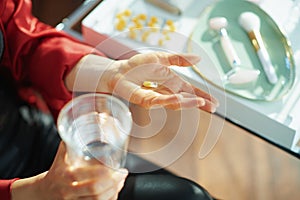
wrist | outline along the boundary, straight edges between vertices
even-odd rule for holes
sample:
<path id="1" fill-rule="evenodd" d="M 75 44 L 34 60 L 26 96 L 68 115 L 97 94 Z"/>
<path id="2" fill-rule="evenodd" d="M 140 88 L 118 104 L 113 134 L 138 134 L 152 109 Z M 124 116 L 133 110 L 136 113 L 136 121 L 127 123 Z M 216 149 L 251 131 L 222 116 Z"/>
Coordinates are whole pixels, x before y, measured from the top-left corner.
<path id="1" fill-rule="evenodd" d="M 113 93 L 116 88 L 117 86 L 118 88 L 118 82 L 122 77 L 123 76 L 127 73 L 128 69 L 126 68 L 126 64 L 127 60 L 117 60 L 119 61 L 114 61 L 114 62 L 111 67 L 111 69 L 107 72 L 109 72 L 106 77 L 107 77 L 106 83 L 108 87 L 109 92 L 112 93 Z"/>
<path id="2" fill-rule="evenodd" d="M 68 90 L 75 92 L 92 92 L 111 93 L 112 91 L 111 83 L 118 71 L 119 66 L 118 61 L 112 60 L 108 58 L 95 55 L 91 54 L 83 57 L 70 72 L 66 77 L 65 84 Z"/>
<path id="3" fill-rule="evenodd" d="M 11 188 L 11 199 L 14 200 L 18 200 L 31 199 L 29 200 L 41 199 L 42 195 L 39 193 L 41 193 L 40 186 L 41 188 L 41 184 L 40 184 L 42 179 L 46 174 L 47 172 L 28 178 L 16 180 L 16 181 L 12 183 Z"/>

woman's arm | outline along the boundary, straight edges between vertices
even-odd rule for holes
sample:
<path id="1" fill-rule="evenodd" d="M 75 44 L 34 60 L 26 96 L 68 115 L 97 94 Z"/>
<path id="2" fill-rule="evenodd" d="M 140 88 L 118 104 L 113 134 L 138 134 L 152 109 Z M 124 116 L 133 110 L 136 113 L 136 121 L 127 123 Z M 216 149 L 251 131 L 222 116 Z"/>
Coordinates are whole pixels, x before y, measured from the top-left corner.
<path id="1" fill-rule="evenodd" d="M 175 65 L 181 67 L 187 67 L 196 64 L 200 59 L 197 55 L 191 54 L 173 54 L 162 52 L 152 52 L 154 53 L 140 54 L 136 55 L 127 60 L 122 60 L 116 61 L 95 55 L 87 55 L 74 67 L 66 77 L 66 86 L 70 91 L 93 92 L 102 92 L 111 93 L 119 96 L 135 104 L 148 108 L 154 106 L 161 105 L 171 109 L 194 108 L 198 108 L 213 113 L 218 105 L 218 101 L 211 95 L 190 84 L 177 75 L 170 67 Z M 143 86 L 144 81 L 152 81 L 158 85 L 154 88 L 148 88 Z"/>
<path id="2" fill-rule="evenodd" d="M 4 35 L 5 43 L 5 51 L 1 62 L 1 66 L 5 66 L 9 68 L 17 81 L 22 84 L 26 83 L 38 90 L 43 96 L 55 117 L 61 108 L 71 97 L 71 93 L 65 88 L 64 81 L 65 77 L 81 58 L 88 54 L 94 54 L 103 55 L 99 52 L 94 50 L 94 48 L 82 43 L 62 32 L 42 23 L 31 14 L 31 0 L 5 0 L 0 3 L 0 8 L 3 12 L 1 16 L 1 28 Z"/>

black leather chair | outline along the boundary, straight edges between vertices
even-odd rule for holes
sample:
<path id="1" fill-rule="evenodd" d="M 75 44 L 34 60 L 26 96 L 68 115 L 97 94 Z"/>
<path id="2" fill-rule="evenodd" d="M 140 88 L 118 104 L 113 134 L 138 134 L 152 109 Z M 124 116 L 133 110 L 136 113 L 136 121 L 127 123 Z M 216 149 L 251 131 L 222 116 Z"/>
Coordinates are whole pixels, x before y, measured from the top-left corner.
<path id="1" fill-rule="evenodd" d="M 212 200 L 214 199 L 204 188 L 192 181 L 182 177 L 179 177 L 163 169 L 159 169 L 159 167 L 149 162 L 131 154 L 128 154 L 126 166 L 130 172 L 136 172 L 134 173 L 130 173 L 127 179 L 124 187 L 120 193 L 118 200 Z M 142 170 L 146 171 L 148 170 L 150 172 L 142 172 Z"/>

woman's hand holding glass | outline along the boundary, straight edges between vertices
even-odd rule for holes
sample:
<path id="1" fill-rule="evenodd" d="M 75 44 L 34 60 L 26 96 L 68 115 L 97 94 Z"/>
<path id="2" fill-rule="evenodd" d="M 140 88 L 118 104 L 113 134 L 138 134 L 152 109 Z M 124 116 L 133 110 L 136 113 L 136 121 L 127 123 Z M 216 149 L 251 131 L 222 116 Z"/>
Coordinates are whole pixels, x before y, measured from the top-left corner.
<path id="1" fill-rule="evenodd" d="M 15 181 L 12 186 L 12 199 L 33 199 L 31 200 L 40 199 L 48 200 L 57 199 L 102 199 L 113 200 L 117 199 L 118 194 L 124 184 L 125 179 L 129 172 L 125 169 L 114 170 L 98 163 L 82 166 L 75 167 L 68 162 L 66 147 L 64 143 L 61 143 L 55 159 L 49 171 L 30 178 Z"/>

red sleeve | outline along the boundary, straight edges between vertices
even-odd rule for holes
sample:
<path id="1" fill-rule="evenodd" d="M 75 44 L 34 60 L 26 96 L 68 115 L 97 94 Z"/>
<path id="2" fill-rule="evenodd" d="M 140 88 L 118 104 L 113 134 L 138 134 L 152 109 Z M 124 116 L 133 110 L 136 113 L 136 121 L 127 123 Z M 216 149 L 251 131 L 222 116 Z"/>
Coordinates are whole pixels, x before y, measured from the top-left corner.
<path id="1" fill-rule="evenodd" d="M 5 9 L 2 9 L 4 13 L 1 18 L 3 25 L 4 35 L 6 46 L 5 52 L 3 60 L 4 64 L 10 68 L 16 80 L 28 83 L 40 92 L 43 96 L 54 116 L 56 118 L 58 113 L 61 108 L 71 97 L 71 93 L 66 89 L 63 81 L 66 75 L 83 56 L 90 53 L 96 53 L 93 48 L 76 40 L 68 35 L 40 22 L 37 18 L 33 17 L 31 13 L 31 0 L 3 0 L 6 2 Z"/>
<path id="2" fill-rule="evenodd" d="M 3 200 L 10 200 L 11 198 L 11 184 L 15 181 L 19 179 L 12 179 L 10 180 L 0 180 L 0 199 Z"/>

